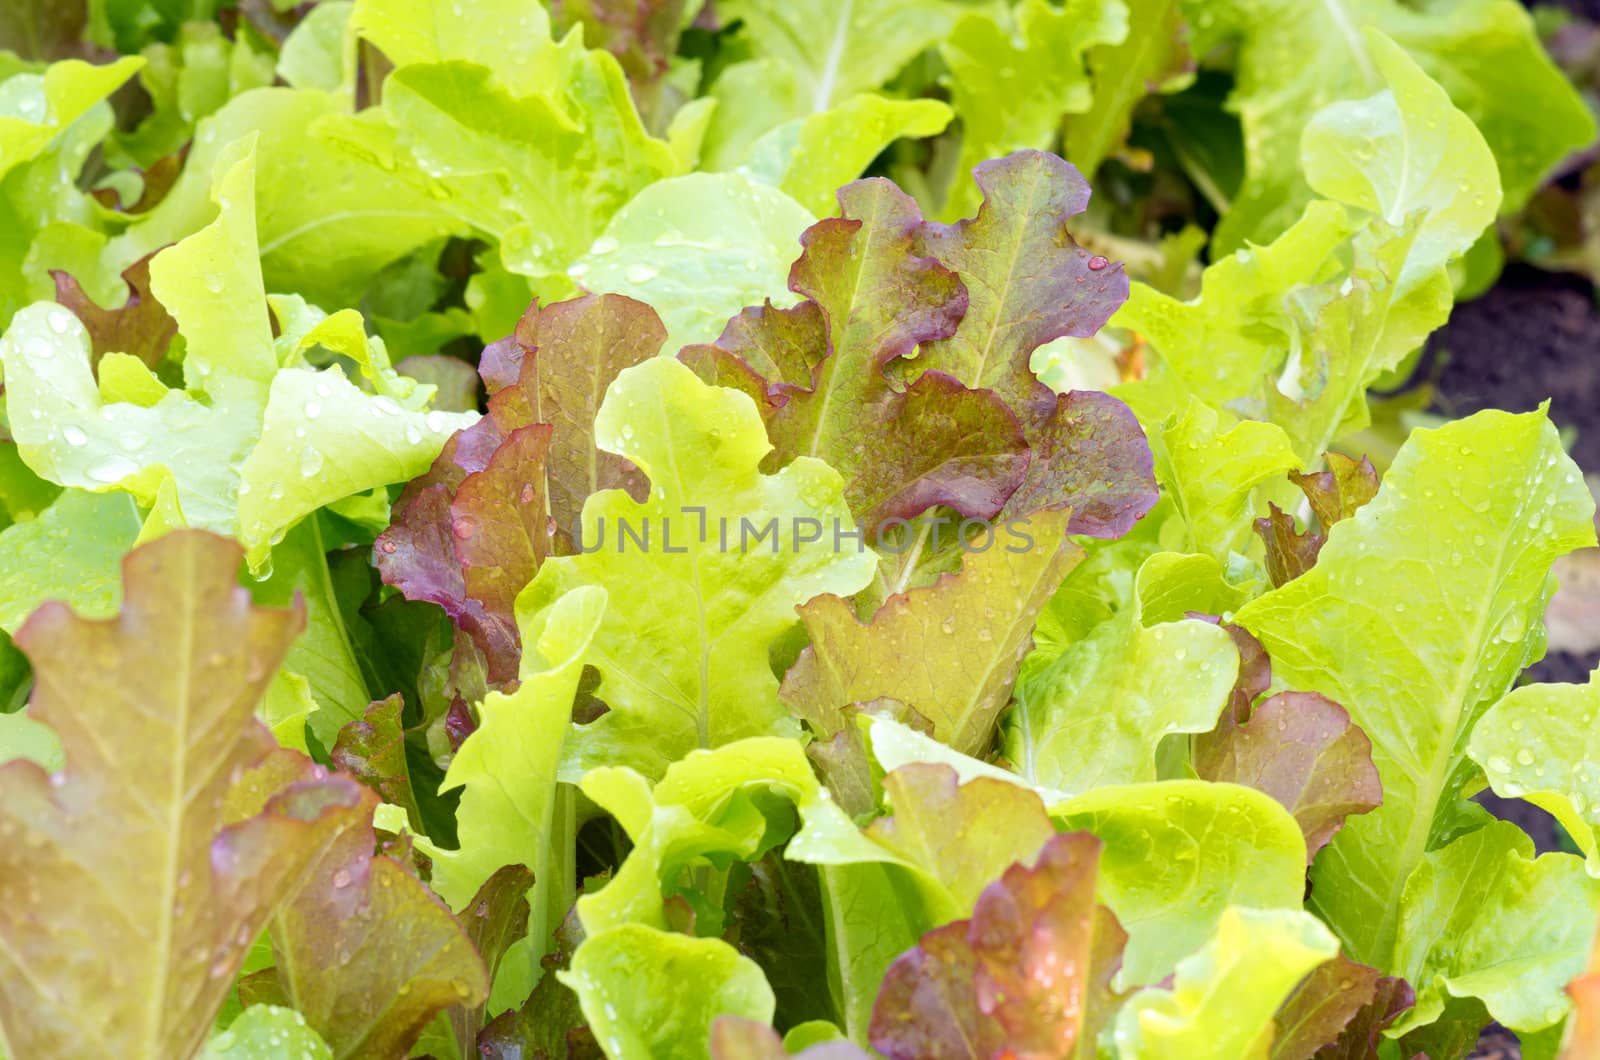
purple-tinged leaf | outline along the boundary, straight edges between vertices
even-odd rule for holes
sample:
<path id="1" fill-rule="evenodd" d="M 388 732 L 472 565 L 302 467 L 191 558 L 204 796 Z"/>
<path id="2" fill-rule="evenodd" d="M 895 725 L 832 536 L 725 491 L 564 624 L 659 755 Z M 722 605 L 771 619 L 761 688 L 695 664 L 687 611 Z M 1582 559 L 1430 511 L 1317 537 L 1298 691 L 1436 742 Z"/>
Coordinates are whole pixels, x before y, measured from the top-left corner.
<path id="1" fill-rule="evenodd" d="M 529 908 L 526 896 L 534 884 L 533 874 L 522 865 L 501 867 L 484 883 L 462 914 L 462 923 L 473 946 L 484 962 L 489 979 L 492 983 L 501 961 L 509 947 L 528 933 Z M 462 1057 L 469 1058 L 477 1055 L 477 1039 L 486 1019 L 482 1001 L 472 1004 L 456 1004 L 449 1009 L 449 1016 Z"/>
<path id="2" fill-rule="evenodd" d="M 607 294 L 529 308 L 511 338 L 486 349 L 481 371 L 490 394 L 489 415 L 505 433 L 536 422 L 552 424 L 551 454 L 547 466 L 550 514 L 563 532 L 575 529 L 585 498 L 601 489 L 624 488 L 639 500 L 645 480 L 627 460 L 595 447 L 594 420 L 608 387 L 622 370 L 656 356 L 666 338 L 666 329 L 650 306 L 621 295 Z"/>
<path id="3" fill-rule="evenodd" d="M 1194 738 L 1193 765 L 1201 779 L 1245 785 L 1269 795 L 1292 813 L 1306 837 L 1308 864 L 1343 826 L 1347 817 L 1372 811 L 1382 803 L 1382 786 L 1371 756 L 1371 742 L 1342 707 L 1318 693 L 1282 692 L 1259 704 L 1244 724 L 1236 724 L 1226 711 L 1216 731 Z"/>
<path id="4" fill-rule="evenodd" d="M 1318 520 L 1319 527 L 1298 531 L 1293 517 L 1271 504 L 1268 516 L 1254 521 L 1255 530 L 1265 543 L 1265 561 L 1273 586 L 1280 586 L 1304 573 L 1314 565 L 1332 526 L 1355 513 L 1376 495 L 1379 486 L 1378 473 L 1367 458 L 1357 461 L 1331 451 L 1326 457 L 1330 470 L 1316 473 L 1289 473 L 1288 477 L 1302 490 Z"/>
<path id="5" fill-rule="evenodd" d="M 835 1010 L 825 975 L 816 974 L 828 962 L 827 920 L 816 867 L 787 859 L 778 851 L 773 851 L 734 870 L 733 883 L 743 878 L 743 886 L 731 886 L 726 901 L 727 915 L 722 938 L 760 966 L 776 998 L 775 1022 L 782 1026 L 794 1026 L 807 1021 L 832 1019 Z"/>
<path id="6" fill-rule="evenodd" d="M 1386 976 L 1341 954 L 1318 966 L 1299 984 L 1275 1016 L 1277 1032 L 1269 1055 L 1271 1060 L 1367 1060 L 1377 1056 L 1382 1031 L 1414 1003 L 1414 992 L 1403 978 Z"/>
<path id="7" fill-rule="evenodd" d="M 431 1019 L 452 1005 L 478 1006 L 488 997 L 489 975 L 468 934 L 434 893 L 397 861 L 374 853 L 376 837 L 372 821 L 379 799 L 371 790 L 351 784 L 359 799 L 347 812 L 319 817 L 316 832 L 317 855 L 303 874 L 297 894 L 277 911 L 270 924 L 278 990 L 331 1047 L 336 1060 L 384 1060 L 405 1055 Z M 269 805 L 310 806 L 322 795 L 302 780 L 303 768 L 291 751 L 272 754 L 240 781 L 230 800 L 230 812 L 244 815 L 270 796 Z"/>
<path id="8" fill-rule="evenodd" d="M 551 13 L 557 27 L 563 30 L 575 24 L 583 25 L 586 46 L 605 50 L 616 57 L 628 78 L 642 112 L 648 112 L 647 102 L 655 96 L 657 83 L 667 73 L 676 51 L 686 5 L 685 0 L 552 0 Z"/>
<path id="9" fill-rule="evenodd" d="M 1105 539 L 1120 538 L 1154 506 L 1159 496 L 1154 476 L 1152 452 L 1134 413 L 1118 399 L 1098 391 L 1073 391 L 1029 406 L 1023 425 L 1033 451 L 1025 479 L 1007 503 L 1005 518 L 1020 518 L 1045 509 L 1071 509 L 1070 533 Z"/>
<path id="10" fill-rule="evenodd" d="M 997 1055 L 1023 1060 L 1075 1060 L 1094 1056 L 1099 1028 L 1113 1011 L 1111 981 L 1119 967 L 1126 936 L 1112 913 L 1095 903 L 1101 842 L 1087 832 L 1054 836 L 1044 845 L 1032 867 L 1014 864 L 980 894 L 972 917 L 934 929 L 890 966 L 874 1009 L 869 1033 L 874 1049 L 890 1060 L 989 1060 Z"/>
<path id="11" fill-rule="evenodd" d="M 451 505 L 454 554 L 462 572 L 466 596 L 481 603 L 487 613 L 498 616 L 512 616 L 516 595 L 525 587 L 550 551 L 550 532 L 543 481 L 537 471 L 547 466 L 553 428 L 547 424 L 535 424 L 511 430 L 483 470 L 469 475 L 458 486 Z"/>
<path id="12" fill-rule="evenodd" d="M 490 1022 L 478 1036 L 477 1054 L 487 1060 L 604 1060 L 604 1056 L 585 1020 L 576 994 L 557 979 L 555 972 L 568 966 L 572 955 L 583 940 L 583 931 L 575 911 L 570 911 L 554 935 L 552 951 L 540 960 L 544 972 L 527 1001 L 520 1009 L 509 1009 Z"/>
<path id="13" fill-rule="evenodd" d="M 831 736 L 816 739 L 807 745 L 807 753 L 835 800 L 847 814 L 857 818 L 874 816 L 878 804 L 878 794 L 873 774 L 874 765 L 858 720 L 861 715 L 892 719 L 930 737 L 933 733 L 932 723 L 909 705 L 890 698 L 880 698 L 866 703 L 852 703 L 840 709 L 836 720 L 831 713 L 820 716 L 814 727 L 837 721 L 839 727 Z"/>
<path id="14" fill-rule="evenodd" d="M 939 504 L 974 518 L 993 517 L 1020 482 L 1027 465 L 1026 445 L 1014 415 L 997 396 L 939 378 L 909 392 L 895 390 L 886 374 L 892 362 L 912 355 L 919 345 L 953 336 L 967 307 L 966 290 L 955 273 L 913 250 L 922 219 L 916 203 L 885 179 L 869 179 L 848 185 L 838 193 L 842 216 L 817 222 L 802 237 L 804 251 L 790 271 L 790 288 L 816 303 L 825 324 L 826 347 L 810 355 L 794 350 L 798 335 L 817 332 L 806 310 L 745 314 L 731 346 L 775 351 L 770 360 L 787 375 L 801 362 L 811 365 L 810 378 L 802 383 L 773 383 L 769 388 L 781 404 L 770 417 L 770 433 L 777 453 L 769 460 L 780 466 L 803 454 L 822 458 L 843 475 L 852 512 L 870 528 L 892 518 L 909 518 Z M 750 334 L 756 324 L 777 334 Z"/>
<path id="15" fill-rule="evenodd" d="M 1273 587 L 1280 586 L 1301 575 L 1314 566 L 1326 536 L 1314 529 L 1298 530 L 1293 516 L 1285 512 L 1274 503 L 1269 503 L 1269 515 L 1254 520 L 1254 530 L 1263 542 L 1265 565 Z"/>
<path id="16" fill-rule="evenodd" d="M 971 387 L 995 390 L 1015 410 L 1038 401 L 1040 385 L 1029 369 L 1033 351 L 1061 336 L 1092 337 L 1128 298 L 1128 280 L 1121 264 L 1090 254 L 1075 244 L 1066 223 L 1087 208 L 1091 190 L 1076 168 L 1051 153 L 1024 151 L 980 164 L 972 173 L 985 198 L 976 218 L 948 225 L 925 221 L 917 235 L 916 252 L 937 260 L 960 276 L 968 292 L 968 306 L 958 328 L 951 335 L 925 341 L 917 358 L 896 367 L 913 374 L 923 368 L 945 371 Z"/>
<path id="17" fill-rule="evenodd" d="M 106 353 L 117 352 L 134 356 L 153 369 L 159 364 L 177 332 L 177 324 L 150 289 L 150 254 L 129 266 L 121 275 L 128 288 L 128 297 L 123 307 L 108 310 L 97 305 L 81 288 L 74 277 L 64 271 L 52 271 L 57 302 L 67 307 L 82 321 L 92 343 L 92 363 L 97 364 Z"/>
<path id="18" fill-rule="evenodd" d="M 1007 514 L 1018 518 L 1046 508 L 1072 508 L 1072 533 L 1112 538 L 1121 536 L 1154 505 L 1157 495 L 1150 450 L 1136 418 L 1123 403 L 1103 393 L 1085 392 L 1056 396 L 1035 378 L 1029 364 L 1037 348 L 1062 337 L 1093 337 L 1128 297 L 1128 280 L 1121 264 L 1087 252 L 1075 243 L 1066 225 L 1089 204 L 1089 185 L 1072 165 L 1044 151 L 1023 151 L 978 165 L 973 176 L 985 195 L 977 217 L 948 225 L 926 222 L 918 234 L 917 249 L 959 274 L 968 291 L 968 307 L 954 335 L 924 344 L 916 358 L 895 366 L 908 379 L 925 370 L 944 370 L 969 387 L 993 389 L 1018 416 L 1033 452 L 1026 478 L 1007 506 Z"/>
<path id="19" fill-rule="evenodd" d="M 489 681 L 498 687 L 516 680 L 521 643 L 513 612 L 515 598 L 563 536 L 574 529 L 584 500 L 595 490 L 617 487 L 641 497 L 645 479 L 627 460 L 596 449 L 593 420 L 605 391 L 621 370 L 656 355 L 666 330 L 650 307 L 622 296 L 604 294 L 528 309 L 512 336 L 485 349 L 480 368 L 489 395 L 487 416 L 451 437 L 426 475 L 409 484 L 396 504 L 393 523 L 377 540 L 375 555 L 382 578 L 410 599 L 438 603 L 485 657 Z"/>
<path id="20" fill-rule="evenodd" d="M 402 724 L 403 696 L 397 693 L 369 705 L 362 720 L 348 722 L 339 732 L 329 756 L 335 766 L 353 776 L 380 796 L 383 801 L 404 808 L 413 828 L 422 829 L 421 815 L 415 799 L 405 755 L 405 736 Z"/>
<path id="21" fill-rule="evenodd" d="M 1288 477 L 1304 492 L 1324 532 L 1343 519 L 1348 518 L 1376 496 L 1380 484 L 1376 470 L 1367 457 L 1357 461 L 1336 452 L 1330 452 L 1325 455 L 1329 470 L 1316 473 L 1290 473 Z"/>

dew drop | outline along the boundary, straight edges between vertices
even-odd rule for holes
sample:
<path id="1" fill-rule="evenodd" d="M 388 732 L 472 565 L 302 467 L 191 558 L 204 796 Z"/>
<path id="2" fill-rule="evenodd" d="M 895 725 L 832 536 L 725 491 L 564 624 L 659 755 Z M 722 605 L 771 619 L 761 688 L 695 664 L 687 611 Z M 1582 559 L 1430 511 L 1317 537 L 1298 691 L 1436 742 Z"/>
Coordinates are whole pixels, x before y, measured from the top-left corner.
<path id="1" fill-rule="evenodd" d="M 1106 268 L 1110 263 L 1106 256 L 1095 255 L 1088 260 L 1087 267 L 1092 271 L 1100 271 Z"/>
<path id="2" fill-rule="evenodd" d="M 312 446 L 308 446 L 302 450 L 300 460 L 300 469 L 303 477 L 310 478 L 315 476 L 323 469 L 325 458 L 321 451 Z"/>
<path id="3" fill-rule="evenodd" d="M 95 481 L 107 484 L 116 483 L 138 471 L 138 465 L 124 457 L 112 456 L 87 468 L 87 475 Z"/>
<path id="4" fill-rule="evenodd" d="M 625 270 L 624 277 L 628 283 L 638 285 L 646 284 L 657 277 L 658 271 L 653 267 L 642 264 L 635 264 L 630 266 Z"/>
<path id="5" fill-rule="evenodd" d="M 439 433 L 444 432 L 447 428 L 447 420 L 445 416 L 442 412 L 436 410 L 428 413 L 425 418 L 425 422 L 427 429 L 435 433 Z"/>
<path id="6" fill-rule="evenodd" d="M 351 881 L 351 876 L 348 870 L 344 869 L 340 869 L 333 875 L 332 882 L 334 887 L 340 889 L 347 887 Z"/>
<path id="7" fill-rule="evenodd" d="M 1518 750 L 1515 755 L 1517 763 L 1524 766 L 1531 766 L 1534 762 L 1534 756 L 1530 748 L 1525 747 Z"/>
<path id="8" fill-rule="evenodd" d="M 64 335 L 69 329 L 71 322 L 71 314 L 61 309 L 53 309 L 48 313 L 47 320 L 48 324 L 52 331 L 59 335 Z"/>
<path id="9" fill-rule="evenodd" d="M 397 402 L 386 396 L 379 396 L 373 400 L 373 407 L 378 411 L 387 415 L 397 415 L 401 413 L 401 409 Z"/>
<path id="10" fill-rule="evenodd" d="M 69 445 L 77 447 L 86 445 L 88 441 L 87 435 L 79 428 L 75 426 L 67 426 L 63 431 L 63 436 Z"/>
<path id="11" fill-rule="evenodd" d="M 593 243 L 589 252 L 594 255 L 607 255 L 617 250 L 620 244 L 615 238 L 608 236 L 602 236 Z"/>
<path id="12" fill-rule="evenodd" d="M 314 420 L 318 418 L 322 412 L 322 408 L 319 402 L 312 400 L 305 403 L 303 410 L 306 419 L 310 420 Z"/>

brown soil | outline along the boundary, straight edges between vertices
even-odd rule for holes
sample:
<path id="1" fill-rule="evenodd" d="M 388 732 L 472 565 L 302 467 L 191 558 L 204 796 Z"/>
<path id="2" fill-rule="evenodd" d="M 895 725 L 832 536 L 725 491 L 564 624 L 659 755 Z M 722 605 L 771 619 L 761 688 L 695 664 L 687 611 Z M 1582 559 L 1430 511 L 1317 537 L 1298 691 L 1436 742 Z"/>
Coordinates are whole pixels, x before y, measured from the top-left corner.
<path id="1" fill-rule="evenodd" d="M 1586 471 L 1600 470 L 1600 315 L 1592 286 L 1579 276 L 1549 273 L 1515 265 L 1508 268 L 1497 286 L 1484 296 L 1456 307 L 1448 325 L 1436 336 L 1430 352 L 1438 358 L 1436 408 L 1447 415 L 1462 416 L 1490 407 L 1525 412 L 1550 399 L 1552 419 L 1564 430 L 1576 433 L 1571 454 Z"/>

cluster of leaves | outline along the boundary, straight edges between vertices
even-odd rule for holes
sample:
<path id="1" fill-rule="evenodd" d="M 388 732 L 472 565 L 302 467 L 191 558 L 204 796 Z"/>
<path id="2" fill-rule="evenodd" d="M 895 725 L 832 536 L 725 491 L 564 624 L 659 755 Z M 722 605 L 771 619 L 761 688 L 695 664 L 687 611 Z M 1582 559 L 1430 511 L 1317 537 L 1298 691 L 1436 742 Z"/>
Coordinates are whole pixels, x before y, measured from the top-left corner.
<path id="1" fill-rule="evenodd" d="M 1378 445 L 1370 397 L 1498 266 L 1496 217 L 1518 210 L 1595 125 L 1512 0 L 1327 0 L 718 0 L 330 0 L 309 4 L 94 0 L 75 15 L 21 4 L 1 15 L 0 240 L 0 1055 L 717 1058 L 1459 1058 L 1491 1019 L 1519 1033 L 1527 1056 L 1589 1056 L 1597 1039 L 1595 920 L 1600 911 L 1600 686 L 1515 686 L 1542 649 L 1553 562 L 1595 541 L 1593 500 L 1544 413 L 1485 413 Z M 1546 853 L 1470 800 L 1486 786 L 1554 814 L 1582 854 Z"/>

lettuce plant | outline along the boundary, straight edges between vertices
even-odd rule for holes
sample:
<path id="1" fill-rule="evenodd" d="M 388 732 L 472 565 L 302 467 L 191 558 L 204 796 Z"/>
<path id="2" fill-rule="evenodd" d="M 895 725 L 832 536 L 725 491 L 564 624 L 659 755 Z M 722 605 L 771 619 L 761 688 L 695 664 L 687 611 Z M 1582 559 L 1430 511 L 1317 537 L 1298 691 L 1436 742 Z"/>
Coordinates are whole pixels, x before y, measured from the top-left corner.
<path id="1" fill-rule="evenodd" d="M 1588 1057 L 1599 1038 L 1600 758 L 1594 685 L 1518 684 L 1543 651 L 1555 561 L 1595 543 L 1595 502 L 1544 409 L 1399 424 L 1387 397 L 1463 291 L 1493 280 L 1496 217 L 1519 208 L 1595 125 L 1512 0 L 1329 0 L 1312 11 L 1269 0 L 631 0 L 328 0 L 306 5 L 91 1 L 78 18 L 2 13 L 0 106 L 0 1057 L 475 1057 L 1300 1060 L 1464 1058 L 1491 1021 L 1517 1032 L 1527 1057 Z M 1545 852 L 1472 799 L 1486 789 L 1548 810 L 1576 852 Z"/>

